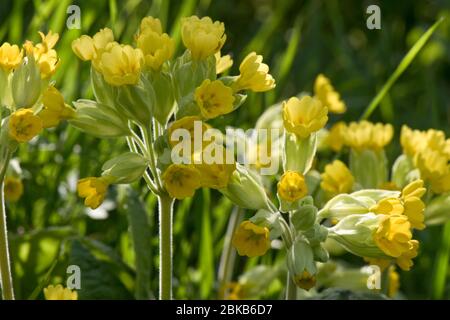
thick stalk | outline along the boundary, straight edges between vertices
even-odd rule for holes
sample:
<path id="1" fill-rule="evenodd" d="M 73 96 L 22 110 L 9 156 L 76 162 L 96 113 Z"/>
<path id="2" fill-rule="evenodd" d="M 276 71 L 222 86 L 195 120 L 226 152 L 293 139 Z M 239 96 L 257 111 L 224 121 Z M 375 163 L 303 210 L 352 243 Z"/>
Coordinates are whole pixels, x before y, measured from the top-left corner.
<path id="1" fill-rule="evenodd" d="M 159 296 L 160 300 L 168 300 L 172 299 L 172 230 L 173 208 L 174 199 L 172 199 L 167 193 L 158 194 L 159 214 L 159 235 L 160 261 Z"/>
<path id="2" fill-rule="evenodd" d="M 10 262 L 9 255 L 9 250 L 7 230 L 7 225 L 6 212 L 4 202 L 4 180 L 11 154 L 7 152 L 6 158 L 1 169 L 0 176 L 0 277 L 2 290 L 3 300 L 14 300 L 14 293 L 12 279 Z"/>
<path id="3" fill-rule="evenodd" d="M 286 300 L 296 300 L 297 298 L 297 288 L 295 283 L 293 282 L 291 273 L 288 271 L 287 275 L 286 294 Z"/>

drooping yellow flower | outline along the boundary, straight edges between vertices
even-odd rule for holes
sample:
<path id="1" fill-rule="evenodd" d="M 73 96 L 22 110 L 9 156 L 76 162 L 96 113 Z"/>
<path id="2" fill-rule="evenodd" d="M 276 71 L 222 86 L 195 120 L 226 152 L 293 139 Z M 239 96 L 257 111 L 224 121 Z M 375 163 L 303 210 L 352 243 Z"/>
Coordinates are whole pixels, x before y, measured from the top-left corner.
<path id="1" fill-rule="evenodd" d="M 209 17 L 200 18 L 196 16 L 192 16 L 190 17 L 182 18 L 181 23 L 181 30 L 182 40 L 186 48 L 190 50 L 193 59 L 197 60 L 201 60 L 213 55 L 221 49 L 226 39 L 224 23 L 217 21 L 213 22 Z"/>
<path id="2" fill-rule="evenodd" d="M 378 123 L 374 124 L 368 121 L 364 120 L 359 122 L 351 122 L 347 127 L 345 131 L 345 144 L 352 148 L 356 150 L 370 149 L 375 151 L 383 149 L 392 139 L 393 135 L 393 128 L 391 124 L 386 124 Z"/>
<path id="3" fill-rule="evenodd" d="M 233 90 L 229 87 L 223 84 L 223 82 L 219 80 L 212 81 L 206 78 L 202 83 L 195 91 L 195 100 L 200 109 L 202 115 L 205 119 L 209 119 L 232 112 L 233 110 L 233 103 L 235 99 L 233 95 Z"/>
<path id="4" fill-rule="evenodd" d="M 325 166 L 325 170 L 321 177 L 322 179 L 321 184 L 321 188 L 331 197 L 338 194 L 351 192 L 354 184 L 354 178 L 350 171 L 344 163 L 339 160 L 336 160 L 331 163 Z"/>
<path id="5" fill-rule="evenodd" d="M 344 144 L 344 139 L 345 135 L 346 125 L 344 122 L 341 121 L 334 124 L 329 131 L 326 140 L 327 145 L 335 152 L 339 152 L 342 148 Z"/>
<path id="6" fill-rule="evenodd" d="M 265 254 L 270 247 L 269 230 L 268 228 L 259 226 L 247 220 L 242 222 L 236 231 L 233 237 L 232 242 L 233 246 L 237 249 L 239 255 L 244 256 L 252 257 L 261 256 Z"/>
<path id="7" fill-rule="evenodd" d="M 219 50 L 215 55 L 216 61 L 216 74 L 220 74 L 224 72 L 230 68 L 233 64 L 233 61 L 230 55 L 221 56 L 221 54 Z"/>
<path id="8" fill-rule="evenodd" d="M 329 79 L 322 74 L 319 74 L 315 81 L 314 87 L 314 91 L 315 97 L 321 101 L 323 105 L 327 107 L 330 112 L 340 114 L 346 112 L 346 107 L 345 103 L 341 100 L 340 95 L 334 88 L 331 83 Z"/>
<path id="9" fill-rule="evenodd" d="M 131 85 L 136 84 L 139 80 L 141 69 L 141 65 L 143 57 L 142 51 L 140 49 L 136 49 L 128 45 L 123 45 L 113 42 L 107 45 L 104 50 L 99 59 L 98 66 L 98 70 L 103 76 L 106 82 L 114 86 Z"/>
<path id="10" fill-rule="evenodd" d="M 11 176 L 7 176 L 5 179 L 4 184 L 4 193 L 6 201 L 15 202 L 19 200 L 23 193 L 23 185 L 21 180 L 15 177 Z"/>
<path id="11" fill-rule="evenodd" d="M 172 58 L 175 48 L 175 44 L 174 40 L 170 38 L 168 34 L 162 32 L 161 24 L 159 20 L 151 17 L 145 17 L 141 23 L 141 29 L 139 34 L 137 37 L 137 47 L 142 50 L 144 58 L 145 65 L 155 71 L 159 70 L 164 62 L 169 60 Z"/>
<path id="12" fill-rule="evenodd" d="M 386 254 L 392 257 L 398 258 L 406 252 L 410 250 L 410 243 L 412 236 L 411 230 L 411 225 L 406 216 L 402 215 L 383 215 L 380 220 L 378 227 L 373 235 L 373 238 L 377 246 Z"/>
<path id="13" fill-rule="evenodd" d="M 7 41 L 0 46 L 0 68 L 1 68 L 7 72 L 11 71 L 11 70 L 16 68 L 21 62 L 23 57 L 23 51 L 16 45 L 10 45 Z"/>
<path id="14" fill-rule="evenodd" d="M 40 117 L 36 116 L 31 109 L 23 108 L 16 111 L 10 116 L 9 123 L 9 133 L 10 137 L 19 142 L 26 142 L 30 140 L 40 133 L 43 127 L 42 121 Z"/>
<path id="15" fill-rule="evenodd" d="M 299 200 L 307 195 L 308 191 L 304 176 L 300 173 L 295 171 L 286 171 L 282 176 L 280 180 L 277 185 L 278 196 L 284 200 L 289 202 L 293 202 Z"/>
<path id="16" fill-rule="evenodd" d="M 172 198 L 181 199 L 188 197 L 192 197 L 197 189 L 201 187 L 201 177 L 199 171 L 195 168 L 193 166 L 180 164 L 171 164 L 164 172 L 162 176 L 164 186 L 166 190 Z"/>
<path id="17" fill-rule="evenodd" d="M 85 198 L 85 205 L 92 209 L 96 209 L 101 205 L 104 200 L 109 186 L 113 181 L 112 177 L 106 176 L 100 177 L 90 177 L 84 178 L 78 181 L 77 189 L 79 197 Z"/>
<path id="18" fill-rule="evenodd" d="M 75 111 L 69 106 L 65 104 L 64 99 L 61 93 L 53 86 L 50 86 L 44 91 L 42 99 L 43 105 L 43 109 L 37 114 L 42 120 L 44 128 L 48 128 L 57 126 L 61 120 L 72 119 L 75 115 Z"/>
<path id="19" fill-rule="evenodd" d="M 316 285 L 316 277 L 305 270 L 304 272 L 298 275 L 295 275 L 293 279 L 296 285 L 301 288 L 308 291 Z"/>
<path id="20" fill-rule="evenodd" d="M 172 123 L 168 130 L 168 139 L 171 147 L 173 147 L 184 140 L 175 139 L 174 134 L 178 129 L 183 129 L 188 131 L 191 142 L 191 154 L 195 151 L 201 151 L 199 150 L 195 150 L 195 138 L 199 139 L 203 143 L 198 147 L 203 149 L 203 147 L 206 143 L 203 138 L 203 133 L 210 127 L 206 123 L 202 121 L 200 117 L 196 116 L 188 116 L 177 120 Z M 202 134 L 198 137 L 196 137 L 196 124 L 200 130 L 198 130 L 197 135 Z"/>
<path id="21" fill-rule="evenodd" d="M 269 68 L 267 64 L 263 63 L 263 59 L 262 55 L 258 55 L 254 52 L 252 52 L 246 56 L 240 65 L 239 70 L 240 70 L 240 74 L 237 79 L 233 84 L 234 91 L 249 90 L 256 92 L 262 92 L 270 90 L 275 87 L 275 81 L 273 77 L 269 74 Z"/>
<path id="22" fill-rule="evenodd" d="M 57 286 L 50 285 L 46 288 L 44 288 L 44 295 L 46 300 L 78 300 L 78 295 L 76 291 L 68 288 L 64 288 L 61 284 L 55 285 Z"/>
<path id="23" fill-rule="evenodd" d="M 418 253 L 419 243 L 417 240 L 413 240 L 409 241 L 409 249 L 396 259 L 397 264 L 401 269 L 405 271 L 409 271 L 413 265 L 413 263 L 412 259 L 416 257 L 417 257 Z"/>
<path id="24" fill-rule="evenodd" d="M 328 109 L 318 100 L 309 96 L 305 96 L 300 99 L 293 97 L 283 103 L 283 120 L 285 129 L 289 132 L 294 133 L 301 138 L 306 138 L 312 133 L 317 131 L 324 127 L 328 119 Z"/>
<path id="25" fill-rule="evenodd" d="M 395 271 L 395 266 L 391 266 L 389 269 L 389 281 L 388 296 L 392 298 L 393 297 L 396 295 L 400 286 L 400 278 L 399 274 Z"/>
<path id="26" fill-rule="evenodd" d="M 101 54 L 108 44 L 114 42 L 114 38 L 112 30 L 108 28 L 104 28 L 95 34 L 92 38 L 86 35 L 82 35 L 81 37 L 77 39 L 72 42 L 72 49 L 79 58 L 84 61 L 93 61 L 95 68 L 97 64 L 95 63 L 101 55 Z"/>

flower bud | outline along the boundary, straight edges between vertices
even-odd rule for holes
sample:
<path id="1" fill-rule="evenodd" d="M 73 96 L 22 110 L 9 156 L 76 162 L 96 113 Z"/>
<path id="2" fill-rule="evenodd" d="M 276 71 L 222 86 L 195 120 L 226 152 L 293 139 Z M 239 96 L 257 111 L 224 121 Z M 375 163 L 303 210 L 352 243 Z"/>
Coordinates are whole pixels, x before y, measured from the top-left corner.
<path id="1" fill-rule="evenodd" d="M 120 184 L 126 184 L 134 182 L 142 177 L 148 165 L 148 161 L 141 155 L 137 153 L 131 152 L 127 152 L 107 161 L 102 167 L 102 175 L 106 175 L 111 176 L 115 178 L 115 183 Z"/>
<path id="2" fill-rule="evenodd" d="M 408 156 L 403 154 L 398 157 L 395 161 L 392 168 L 392 181 L 396 186 L 401 187 L 402 187 L 408 183 L 408 176 L 411 171 L 415 169 L 411 160 Z"/>
<path id="3" fill-rule="evenodd" d="M 306 241 L 300 239 L 295 241 L 289 250 L 287 257 L 287 263 L 288 269 L 292 276 L 292 279 L 296 285 L 303 289 L 308 290 L 315 285 L 315 280 L 314 276 L 317 271 L 316 266 L 314 260 L 314 256 L 313 251 L 310 246 Z"/>
<path id="4" fill-rule="evenodd" d="M 376 150 L 367 149 L 359 150 L 352 149 L 349 163 L 351 172 L 355 178 L 356 182 L 364 188 L 380 188 L 387 180 L 388 173 L 387 170 L 387 161 L 384 149 Z"/>
<path id="5" fill-rule="evenodd" d="M 151 85 L 155 93 L 155 107 L 151 110 L 153 111 L 153 115 L 160 124 L 164 126 L 166 125 L 168 120 L 171 116 L 174 110 L 174 98 L 173 91 L 170 74 L 163 72 L 159 72 L 157 73 L 152 73 L 150 80 Z"/>
<path id="6" fill-rule="evenodd" d="M 116 105 L 117 111 L 129 119 L 132 119 L 146 127 L 150 126 L 152 111 L 155 107 L 155 93 L 153 88 L 149 82 L 145 80 L 144 82 L 144 86 L 134 85 L 128 85 L 122 86 L 117 89 Z"/>
<path id="7" fill-rule="evenodd" d="M 92 66 L 91 69 L 91 83 L 94 93 L 95 99 L 96 97 L 97 102 L 113 107 L 115 104 L 115 98 L 117 94 L 117 89 L 106 82 L 101 74 Z"/>
<path id="8" fill-rule="evenodd" d="M 316 153 L 317 145 L 317 136 L 315 132 L 311 134 L 305 138 L 301 138 L 295 134 L 287 132 L 285 134 L 285 144 L 283 156 L 283 169 L 286 171 L 297 171 L 301 173 L 305 174 L 309 171 L 311 167 Z"/>
<path id="9" fill-rule="evenodd" d="M 13 100 L 17 108 L 31 107 L 35 104 L 39 97 L 41 93 L 41 88 L 42 84 L 39 66 L 37 64 L 33 56 L 29 55 L 23 62 L 15 71 L 12 77 L 11 84 Z"/>
<path id="10" fill-rule="evenodd" d="M 315 206 L 311 205 L 304 205 L 292 213 L 291 217 L 291 221 L 296 230 L 307 230 L 313 227 L 317 214 L 317 209 Z"/>

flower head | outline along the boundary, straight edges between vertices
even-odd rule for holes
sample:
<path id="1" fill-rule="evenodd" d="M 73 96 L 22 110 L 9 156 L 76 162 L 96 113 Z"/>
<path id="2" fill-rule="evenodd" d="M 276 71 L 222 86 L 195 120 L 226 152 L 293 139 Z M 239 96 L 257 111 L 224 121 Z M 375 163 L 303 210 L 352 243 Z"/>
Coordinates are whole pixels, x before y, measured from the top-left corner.
<path id="1" fill-rule="evenodd" d="M 270 247 L 269 230 L 268 228 L 259 226 L 247 220 L 242 222 L 236 231 L 233 237 L 232 242 L 233 246 L 238 250 L 239 255 L 245 255 L 249 257 L 253 257 L 260 256 L 264 255 Z"/>
<path id="2" fill-rule="evenodd" d="M 344 163 L 339 160 L 336 160 L 331 163 L 325 166 L 325 172 L 321 175 L 322 179 L 321 184 L 321 188 L 327 192 L 331 196 L 333 196 L 342 193 L 347 193 L 351 191 L 353 187 L 354 183 L 354 179 L 350 171 Z"/>
<path id="3" fill-rule="evenodd" d="M 164 172 L 162 176 L 164 186 L 166 190 L 172 198 L 181 199 L 188 197 L 192 197 L 197 189 L 201 187 L 201 178 L 200 174 L 198 170 L 192 166 L 185 165 L 181 164 L 171 164 Z"/>
<path id="4" fill-rule="evenodd" d="M 78 181 L 77 189 L 79 196 L 85 198 L 85 205 L 93 209 L 98 208 L 104 200 L 107 192 L 108 187 L 113 181 L 112 177 L 106 176 L 100 177 L 92 177 L 84 178 Z"/>
<path id="5" fill-rule="evenodd" d="M 68 288 L 64 288 L 61 284 L 55 285 L 57 286 L 50 285 L 46 288 L 44 288 L 44 295 L 46 300 L 78 300 L 78 295 L 76 291 Z"/>
<path id="6" fill-rule="evenodd" d="M 59 34 L 49 31 L 47 35 L 41 32 L 39 32 L 41 39 L 41 43 L 36 44 L 36 46 L 30 41 L 26 41 L 24 45 L 25 50 L 27 55 L 32 55 L 37 63 L 39 67 L 42 79 L 46 79 L 50 77 L 55 73 L 60 61 L 58 57 L 57 53 L 53 48 L 56 44 L 59 38 Z"/>
<path id="7" fill-rule="evenodd" d="M 94 68 L 97 64 L 97 61 L 108 44 L 114 42 L 114 37 L 111 29 L 105 27 L 95 34 L 92 38 L 86 35 L 82 35 L 81 37 L 77 39 L 72 42 L 72 49 L 79 58 L 84 61 L 94 61 Z"/>
<path id="8" fill-rule="evenodd" d="M 60 92 L 53 86 L 49 86 L 43 94 L 42 100 L 43 104 L 43 108 L 38 115 L 42 120 L 44 128 L 54 127 L 58 125 L 61 120 L 70 119 L 75 116 L 75 111 L 69 106 L 65 104 L 64 99 Z"/>
<path id="9" fill-rule="evenodd" d="M 143 57 L 141 49 L 136 49 L 128 45 L 122 45 L 112 42 L 107 45 L 104 50 L 99 59 L 98 66 L 99 71 L 103 75 L 106 82 L 114 86 L 130 85 L 137 84 L 139 80 L 141 68 L 141 62 Z"/>
<path id="10" fill-rule="evenodd" d="M 151 16 L 146 16 L 148 17 L 144 17 L 141 21 L 140 28 L 140 33 L 141 33 L 149 31 L 157 33 L 158 35 L 162 35 L 163 33 L 161 21 L 157 18 L 155 18 Z"/>
<path id="11" fill-rule="evenodd" d="M 213 22 L 209 17 L 198 18 L 197 16 L 182 18 L 181 25 L 181 30 L 182 40 L 184 44 L 190 51 L 193 59 L 198 60 L 203 60 L 219 51 L 222 47 L 226 39 L 224 23 L 217 21 Z"/>
<path id="12" fill-rule="evenodd" d="M 287 101 L 283 102 L 283 116 L 284 126 L 287 131 L 293 133 L 302 138 L 306 138 L 312 133 L 317 131 L 324 127 L 328 119 L 328 109 L 318 100 L 307 96 L 305 96 L 300 99 L 296 97 L 292 97 Z"/>
<path id="13" fill-rule="evenodd" d="M 286 171 L 282 176 L 277 186 L 278 195 L 284 200 L 289 202 L 293 202 L 299 200 L 307 195 L 308 191 L 304 176 L 300 173 L 295 171 Z"/>
<path id="14" fill-rule="evenodd" d="M 275 81 L 273 77 L 269 74 L 269 68 L 267 64 L 262 63 L 263 59 L 262 55 L 258 55 L 254 52 L 252 52 L 246 56 L 240 65 L 239 70 L 240 70 L 240 74 L 236 81 L 233 85 L 234 91 L 247 90 L 251 90 L 255 92 L 262 92 L 270 90 L 275 87 Z"/>
<path id="15" fill-rule="evenodd" d="M 323 105 L 327 107 L 330 112 L 335 113 L 345 113 L 346 109 L 345 103 L 341 99 L 339 93 L 335 90 L 331 83 L 329 79 L 322 74 L 319 74 L 315 80 L 314 89 L 315 97 L 321 101 Z"/>
<path id="16" fill-rule="evenodd" d="M 10 116 L 9 123 L 9 135 L 15 140 L 19 142 L 26 142 L 30 140 L 40 133 L 43 127 L 42 121 L 40 117 L 36 116 L 31 109 L 23 108 L 15 112 Z"/>
<path id="17" fill-rule="evenodd" d="M 345 144 L 356 150 L 370 149 L 375 151 L 383 149 L 392 139 L 393 135 L 393 128 L 391 124 L 384 124 L 378 123 L 374 124 L 364 120 L 359 122 L 351 122 L 347 127 L 345 131 Z"/>
<path id="18" fill-rule="evenodd" d="M 379 225 L 373 236 L 376 244 L 383 252 L 392 257 L 399 257 L 410 249 L 412 235 L 411 230 L 411 225 L 406 216 L 400 215 L 383 215 Z"/>
<path id="19" fill-rule="evenodd" d="M 233 90 L 229 87 L 225 86 L 222 81 L 218 80 L 212 81 L 206 78 L 202 83 L 195 91 L 195 100 L 200 109 L 202 115 L 205 119 L 209 119 L 232 112 L 233 110 L 233 103 L 235 99 L 233 95 Z"/>
<path id="20" fill-rule="evenodd" d="M 18 66 L 21 62 L 23 57 L 23 51 L 16 45 L 10 45 L 7 41 L 0 46 L 0 68 L 1 68 L 7 72 L 18 67 Z"/>
<path id="21" fill-rule="evenodd" d="M 4 191 L 5 199 L 11 202 L 15 202 L 19 200 L 23 193 L 23 185 L 21 180 L 15 177 L 11 176 L 7 176 L 5 179 L 4 184 Z"/>

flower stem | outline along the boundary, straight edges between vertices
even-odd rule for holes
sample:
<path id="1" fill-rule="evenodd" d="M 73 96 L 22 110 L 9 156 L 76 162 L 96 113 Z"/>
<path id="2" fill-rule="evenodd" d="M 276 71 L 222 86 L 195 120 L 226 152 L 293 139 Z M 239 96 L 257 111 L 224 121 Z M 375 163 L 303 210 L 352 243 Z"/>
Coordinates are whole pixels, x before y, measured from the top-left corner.
<path id="1" fill-rule="evenodd" d="M 297 291 L 296 284 L 293 282 L 291 273 L 288 271 L 287 275 L 286 294 L 286 300 L 296 300 L 297 298 Z"/>
<path id="2" fill-rule="evenodd" d="M 12 279 L 10 262 L 9 255 L 9 250 L 7 230 L 6 212 L 4 202 L 4 179 L 11 155 L 8 151 L 0 173 L 0 273 L 2 292 L 4 300 L 14 300 L 14 293 Z"/>
<path id="3" fill-rule="evenodd" d="M 158 195 L 159 213 L 159 233 L 160 261 L 159 296 L 160 300 L 168 300 L 172 299 L 172 230 L 173 208 L 174 199 L 170 197 L 167 193 L 162 193 Z"/>

